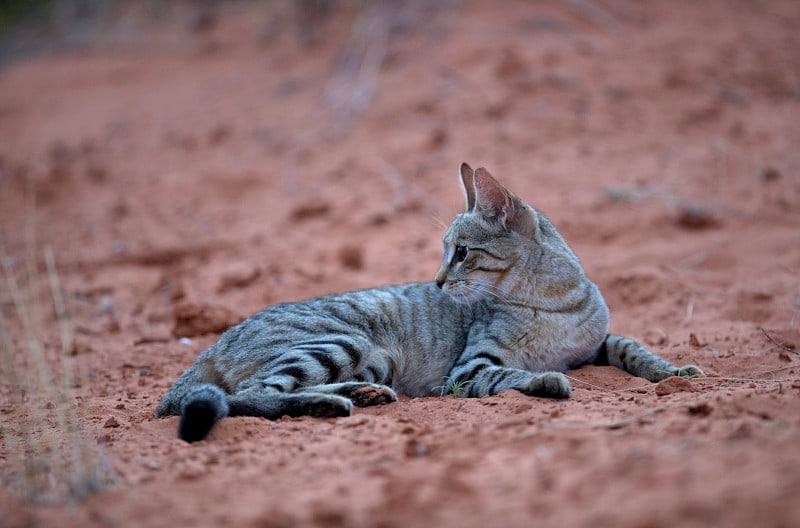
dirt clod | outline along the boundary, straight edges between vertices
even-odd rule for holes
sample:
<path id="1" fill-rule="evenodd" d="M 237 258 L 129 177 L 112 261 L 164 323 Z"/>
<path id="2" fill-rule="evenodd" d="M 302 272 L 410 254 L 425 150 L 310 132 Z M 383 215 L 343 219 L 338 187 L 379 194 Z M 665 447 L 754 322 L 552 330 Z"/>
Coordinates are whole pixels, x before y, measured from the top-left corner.
<path id="1" fill-rule="evenodd" d="M 239 322 L 243 319 L 224 306 L 212 304 L 185 301 L 176 304 L 173 310 L 173 318 L 174 324 L 172 332 L 173 337 L 194 337 L 212 333 L 220 333 Z"/>
<path id="2" fill-rule="evenodd" d="M 661 396 L 683 391 L 692 392 L 694 389 L 690 381 L 684 377 L 673 376 L 665 379 L 657 383 L 655 390 L 656 395 Z"/>
<path id="3" fill-rule="evenodd" d="M 345 245 L 340 248 L 337 254 L 339 262 L 343 268 L 354 270 L 361 270 L 364 266 L 364 255 L 362 247 L 351 245 Z"/>
<path id="4" fill-rule="evenodd" d="M 676 218 L 677 224 L 681 227 L 692 230 L 700 230 L 719 227 L 721 225 L 721 221 L 717 214 L 708 206 L 698 205 L 685 205 L 680 207 Z"/>

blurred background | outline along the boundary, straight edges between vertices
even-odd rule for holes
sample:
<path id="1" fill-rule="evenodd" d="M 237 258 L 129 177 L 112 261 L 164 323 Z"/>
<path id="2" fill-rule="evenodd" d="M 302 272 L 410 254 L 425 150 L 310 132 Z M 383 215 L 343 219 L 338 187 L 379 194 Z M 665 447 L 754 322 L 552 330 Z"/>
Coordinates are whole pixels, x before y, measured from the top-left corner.
<path id="1" fill-rule="evenodd" d="M 80 424 L 90 439 L 63 442 L 107 450 L 110 472 L 96 452 L 81 493 L 122 482 L 115 500 L 98 499 L 77 525 L 101 525 L 111 516 L 140 525 L 154 524 L 168 510 L 183 525 L 224 524 L 252 513 L 255 525 L 295 525 L 320 503 L 319 518 L 333 523 L 377 517 L 404 526 L 449 519 L 451 525 L 529 525 L 528 509 L 552 525 L 672 526 L 684 516 L 698 525 L 787 526 L 797 519 L 797 440 L 795 360 L 800 302 L 800 3 L 795 0 L 518 0 L 248 1 L 0 0 L 0 255 L 3 267 L 0 307 L 5 380 L 0 385 L 2 424 L 0 471 L 12 475 L 15 447 L 28 445 L 46 460 L 66 460 L 57 449 L 34 449 L 36 442 L 64 429 L 53 419 L 50 388 L 57 387 L 67 423 Z M 175 427 L 153 420 L 153 406 L 179 373 L 227 327 L 269 304 L 350 289 L 434 278 L 441 256 L 441 233 L 464 204 L 456 172 L 461 161 L 488 168 L 500 181 L 555 222 L 602 290 L 612 310 L 612 331 L 635 337 L 674 362 L 699 364 L 709 376 L 680 397 L 708 401 L 691 407 L 668 404 L 612 368 L 579 371 L 598 392 L 576 383 L 575 397 L 554 410 L 506 395 L 484 403 L 443 402 L 405 401 L 397 406 L 408 428 L 389 414 L 357 417 L 364 426 L 320 435 L 318 421 L 263 429 L 261 422 L 234 421 L 199 452 L 166 441 Z M 334 442 L 351 434 L 361 443 L 356 451 L 331 443 L 330 456 L 281 458 L 312 437 Z M 528 431 L 530 425 L 560 427 L 559 413 L 589 424 L 569 441 Z M 55 469 L 73 464 L 27 466 L 36 482 L 51 490 Z M 66 357 L 84 365 L 73 380 L 58 373 Z M 349 486 L 355 488 L 346 510 L 331 512 Z M 646 423 L 637 418 L 644 404 L 662 413 Z M 410 429 L 418 442 L 392 450 Z M 35 514 L 61 524 L 61 509 Z M 605 428 L 611 412 L 627 429 Z M 513 408 L 516 421 L 493 428 Z M 8 372 L 31 384 L 21 392 Z M 263 494 L 264 474 L 277 475 Z M 485 487 L 487 473 L 503 486 Z M 216 463 L 233 458 L 242 468 Z"/>

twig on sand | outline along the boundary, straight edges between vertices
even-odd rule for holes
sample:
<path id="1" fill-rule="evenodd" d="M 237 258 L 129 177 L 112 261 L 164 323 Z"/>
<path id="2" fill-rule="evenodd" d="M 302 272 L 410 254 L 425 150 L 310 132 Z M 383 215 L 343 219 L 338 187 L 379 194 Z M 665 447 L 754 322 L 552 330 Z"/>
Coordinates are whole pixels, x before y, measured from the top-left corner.
<path id="1" fill-rule="evenodd" d="M 800 363 L 790 363 L 790 364 L 780 367 L 773 369 L 762 371 L 756 372 L 751 375 L 752 377 L 766 375 L 796 367 L 800 367 Z M 761 381 L 772 381 L 770 380 L 758 380 Z"/>
<path id="2" fill-rule="evenodd" d="M 800 355 L 800 352 L 797 351 L 787 346 L 782 343 L 777 342 L 763 327 L 758 327 L 764 335 L 774 346 L 779 348 L 787 352 L 788 352 Z"/>
<path id="3" fill-rule="evenodd" d="M 594 384 L 588 382 L 581 379 L 570 376 L 565 374 L 565 377 L 573 381 L 602 391 L 612 393 L 621 396 L 625 395 L 622 392 L 604 387 Z"/>
<path id="4" fill-rule="evenodd" d="M 694 378 L 699 381 L 723 381 L 743 383 L 790 383 L 799 380 L 793 379 L 761 379 L 753 377 L 705 377 L 701 378 Z M 764 373 L 756 373 L 751 376 L 763 374 Z M 770 373 L 775 371 L 768 371 L 765 373 Z"/>

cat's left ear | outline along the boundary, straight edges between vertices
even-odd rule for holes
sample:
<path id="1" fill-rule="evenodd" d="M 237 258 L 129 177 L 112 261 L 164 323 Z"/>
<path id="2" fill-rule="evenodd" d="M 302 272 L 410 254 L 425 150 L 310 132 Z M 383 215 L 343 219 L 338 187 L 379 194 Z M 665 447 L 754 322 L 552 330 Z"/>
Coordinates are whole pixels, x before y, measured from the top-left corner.
<path id="1" fill-rule="evenodd" d="M 474 183 L 476 198 L 476 210 L 492 220 L 500 223 L 504 228 L 513 229 L 532 238 L 537 237 L 538 220 L 534 211 L 501 184 L 495 180 L 485 168 L 481 167 L 474 172 Z"/>
<path id="2" fill-rule="evenodd" d="M 509 218 L 513 217 L 514 211 L 514 203 L 511 193 L 504 188 L 485 168 L 479 167 L 474 173 L 475 208 L 485 216 L 500 222 L 506 228 Z"/>

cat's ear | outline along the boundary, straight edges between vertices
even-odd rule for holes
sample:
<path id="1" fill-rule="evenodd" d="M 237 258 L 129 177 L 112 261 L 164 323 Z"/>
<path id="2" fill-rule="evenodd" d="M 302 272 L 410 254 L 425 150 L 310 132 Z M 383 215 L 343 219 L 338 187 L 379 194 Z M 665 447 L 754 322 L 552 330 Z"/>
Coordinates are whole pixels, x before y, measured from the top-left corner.
<path id="1" fill-rule="evenodd" d="M 484 215 L 498 221 L 506 228 L 509 219 L 513 217 L 515 205 L 511 193 L 504 188 L 500 183 L 496 181 L 488 171 L 484 167 L 480 167 L 474 171 L 474 182 L 475 208 Z"/>
<path id="2" fill-rule="evenodd" d="M 509 228 L 533 238 L 537 238 L 538 220 L 534 211 L 521 200 L 494 179 L 485 168 L 481 167 L 474 172 L 474 184 L 476 199 L 476 210 L 494 221 L 500 222 L 504 228 Z"/>
<path id="3" fill-rule="evenodd" d="M 466 199 L 466 208 L 465 212 L 470 212 L 475 208 L 476 200 L 474 177 L 474 171 L 466 162 L 462 162 L 459 171 L 463 189 Z"/>

